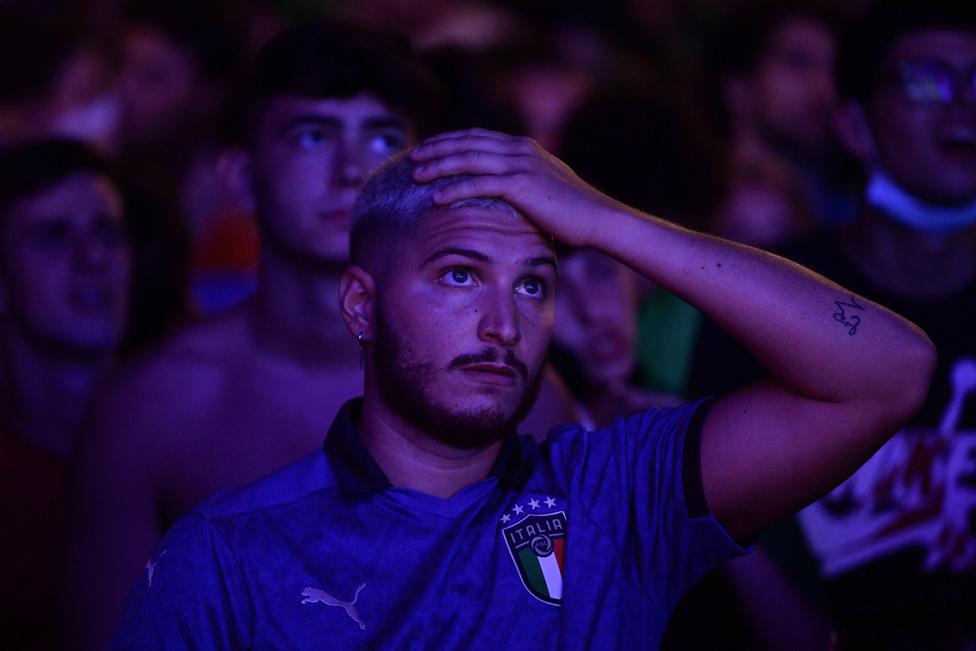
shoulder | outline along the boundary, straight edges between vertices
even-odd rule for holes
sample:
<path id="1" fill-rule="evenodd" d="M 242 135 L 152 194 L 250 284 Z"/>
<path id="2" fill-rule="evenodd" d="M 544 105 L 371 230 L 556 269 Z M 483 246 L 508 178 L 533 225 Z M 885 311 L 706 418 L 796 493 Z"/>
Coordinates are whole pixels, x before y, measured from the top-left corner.
<path id="1" fill-rule="evenodd" d="M 608 482 L 642 482 L 648 485 L 665 483 L 684 476 L 694 484 L 699 474 L 700 439 L 704 418 L 712 402 L 704 400 L 669 408 L 657 407 L 619 418 L 607 427 L 590 431 L 579 425 L 554 429 L 540 449 L 542 460 L 568 485 L 598 492 L 606 488 Z"/>
<path id="2" fill-rule="evenodd" d="M 698 426 L 711 404 L 711 400 L 704 399 L 671 406 L 655 406 L 628 416 L 621 416 L 608 426 L 594 430 L 587 430 L 583 425 L 571 425 L 554 428 L 550 431 L 547 441 L 543 446 L 555 450 L 572 447 L 608 444 L 614 440 L 670 435 L 681 435 L 691 427 Z"/>
<path id="3" fill-rule="evenodd" d="M 121 465 L 155 466 L 179 446 L 180 441 L 196 435 L 207 417 L 219 403 L 234 372 L 234 365 L 226 360 L 231 356 L 223 351 L 224 346 L 210 345 L 220 334 L 233 330 L 233 324 L 207 322 L 186 329 L 168 340 L 115 368 L 92 400 L 78 456 L 94 455 L 103 466 L 116 458 Z"/>
<path id="4" fill-rule="evenodd" d="M 98 397 L 97 406 L 115 412 L 131 412 L 136 418 L 141 414 L 165 420 L 177 413 L 211 401 L 238 362 L 234 358 L 246 349 L 241 313 L 233 312 L 186 328 L 150 350 L 121 364 L 112 374 Z"/>
<path id="5" fill-rule="evenodd" d="M 152 375 L 161 371 L 172 372 L 186 371 L 195 372 L 222 368 L 235 362 L 243 350 L 250 348 L 247 324 L 247 306 L 243 306 L 202 321 L 189 325 L 148 351 L 132 359 L 125 367 L 130 376 Z"/>
<path id="6" fill-rule="evenodd" d="M 310 497 L 316 496 L 335 487 L 335 481 L 323 450 L 317 450 L 258 480 L 239 488 L 220 491 L 193 509 L 191 513 L 212 522 L 230 520 L 262 513 L 271 513 L 275 510 Z"/>

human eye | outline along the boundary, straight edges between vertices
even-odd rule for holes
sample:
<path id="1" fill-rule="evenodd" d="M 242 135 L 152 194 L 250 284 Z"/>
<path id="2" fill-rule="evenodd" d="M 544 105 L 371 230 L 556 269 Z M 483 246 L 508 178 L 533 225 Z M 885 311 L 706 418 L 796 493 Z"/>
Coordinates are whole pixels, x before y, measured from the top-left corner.
<path id="1" fill-rule="evenodd" d="M 456 267 L 447 270 L 440 277 L 441 282 L 450 286 L 461 287 L 474 286 L 475 282 L 470 270 L 462 267 Z"/>
<path id="2" fill-rule="evenodd" d="M 376 153 L 384 155 L 388 155 L 401 150 L 407 146 L 407 138 L 403 131 L 396 129 L 390 129 L 373 134 L 370 141 L 370 148 Z"/>
<path id="3" fill-rule="evenodd" d="M 71 229 L 68 223 L 62 220 L 54 221 L 35 225 L 26 232 L 26 242 L 35 248 L 49 251 L 53 251 L 64 247 L 70 238 Z"/>
<path id="4" fill-rule="evenodd" d="M 325 145 L 330 140 L 329 135 L 324 128 L 317 126 L 307 126 L 295 130 L 292 134 L 292 140 L 300 149 L 307 150 L 312 150 L 317 149 Z"/>
<path id="5" fill-rule="evenodd" d="M 543 280 L 538 278 L 528 278 L 519 282 L 516 286 L 516 292 L 521 295 L 537 299 L 541 299 L 545 297 L 545 284 Z"/>
<path id="6" fill-rule="evenodd" d="M 929 59 L 917 59 L 902 62 L 899 66 L 903 91 L 908 98 L 919 103 L 951 103 L 953 91 L 953 71 L 937 60 Z"/>

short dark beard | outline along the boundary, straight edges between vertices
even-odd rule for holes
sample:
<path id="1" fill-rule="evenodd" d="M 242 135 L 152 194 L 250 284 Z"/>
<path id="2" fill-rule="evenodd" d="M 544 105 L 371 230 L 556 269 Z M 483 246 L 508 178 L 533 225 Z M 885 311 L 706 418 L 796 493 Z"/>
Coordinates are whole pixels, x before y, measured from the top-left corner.
<path id="1" fill-rule="evenodd" d="M 508 363 L 515 368 L 526 383 L 526 388 L 515 411 L 508 418 L 489 408 L 457 414 L 434 402 L 427 393 L 426 389 L 437 370 L 431 363 L 407 358 L 402 341 L 377 309 L 373 349 L 373 360 L 380 395 L 384 402 L 408 423 L 434 440 L 456 449 L 472 449 L 483 448 L 504 438 L 528 415 L 537 399 L 543 378 L 544 362 L 533 372 L 522 362 L 509 355 Z M 464 355 L 451 363 L 450 367 L 457 367 L 461 359 L 477 357 L 479 361 L 497 361 L 499 354 L 486 352 L 474 356 Z"/>

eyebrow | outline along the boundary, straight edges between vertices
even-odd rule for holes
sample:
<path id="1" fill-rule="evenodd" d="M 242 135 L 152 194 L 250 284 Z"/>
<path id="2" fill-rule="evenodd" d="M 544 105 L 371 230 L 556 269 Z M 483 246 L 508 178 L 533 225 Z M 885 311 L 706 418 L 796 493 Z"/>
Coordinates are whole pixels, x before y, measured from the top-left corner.
<path id="1" fill-rule="evenodd" d="M 535 266 L 550 265 L 555 271 L 557 268 L 557 263 L 555 258 L 551 256 L 541 256 L 532 258 L 527 261 L 526 266 Z"/>
<path id="2" fill-rule="evenodd" d="M 291 117 L 287 120 L 278 128 L 277 132 L 280 136 L 298 127 L 315 125 L 320 126 L 337 128 L 341 126 L 341 122 L 338 118 L 313 114 L 304 114 Z"/>
<path id="3" fill-rule="evenodd" d="M 333 128 L 342 128 L 343 120 L 334 116 L 314 114 L 301 114 L 290 118 L 283 123 L 276 132 L 281 136 L 298 127 L 311 126 L 319 126 Z M 393 116 L 378 116 L 367 118 L 363 121 L 363 128 L 375 130 L 389 128 L 407 129 L 407 122 L 403 119 Z"/>
<path id="4" fill-rule="evenodd" d="M 368 117 L 364 122 L 364 127 L 368 129 L 376 129 L 395 128 L 404 130 L 408 129 L 408 123 L 405 119 L 394 116 Z"/>
<path id="5" fill-rule="evenodd" d="M 470 249 L 466 249 L 455 247 L 447 247 L 436 251 L 426 258 L 420 267 L 423 267 L 441 258 L 453 255 L 470 258 L 486 264 L 492 264 L 492 258 L 478 251 Z"/>
<path id="6" fill-rule="evenodd" d="M 446 247 L 433 253 L 425 259 L 421 266 L 421 268 L 441 258 L 453 255 L 470 258 L 486 264 L 492 264 L 492 259 L 483 253 L 475 250 L 456 247 Z M 555 258 L 551 256 L 539 256 L 528 259 L 524 265 L 530 267 L 548 265 L 555 270 L 557 266 Z"/>

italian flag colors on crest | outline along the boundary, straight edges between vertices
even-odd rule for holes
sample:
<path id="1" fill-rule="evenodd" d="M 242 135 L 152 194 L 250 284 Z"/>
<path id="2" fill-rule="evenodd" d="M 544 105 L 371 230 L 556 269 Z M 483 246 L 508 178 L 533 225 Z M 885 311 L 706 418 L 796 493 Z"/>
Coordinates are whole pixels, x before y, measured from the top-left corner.
<path id="1" fill-rule="evenodd" d="M 531 594 L 542 601 L 554 605 L 561 605 L 562 596 L 564 551 L 567 519 L 563 510 L 552 513 L 528 515 L 519 521 L 503 529 L 502 534 L 524 585 Z"/>

